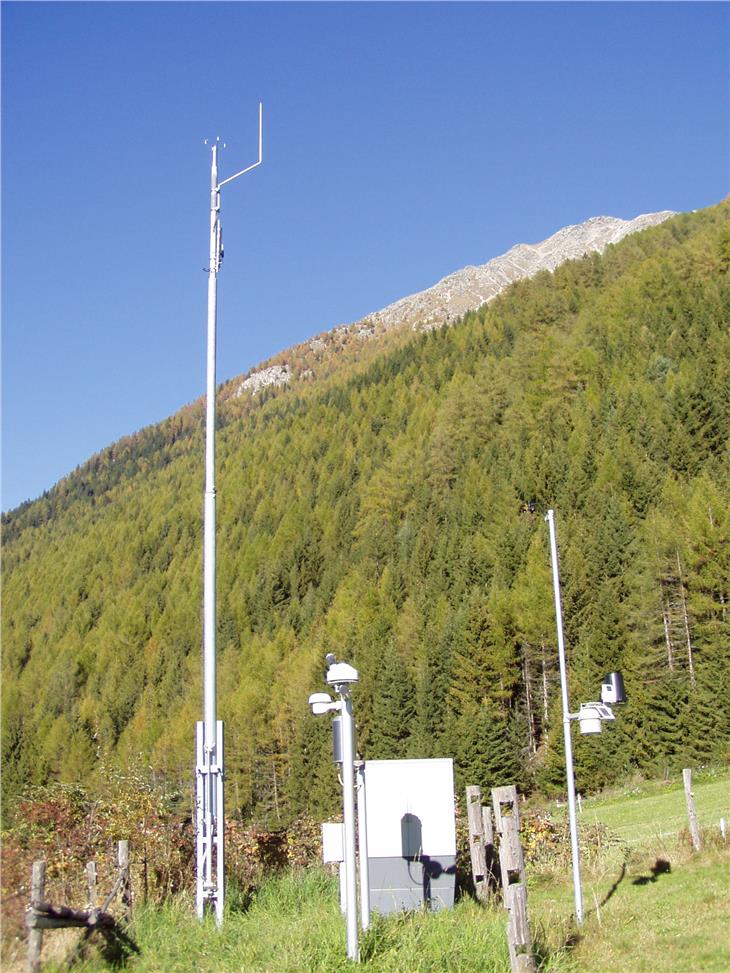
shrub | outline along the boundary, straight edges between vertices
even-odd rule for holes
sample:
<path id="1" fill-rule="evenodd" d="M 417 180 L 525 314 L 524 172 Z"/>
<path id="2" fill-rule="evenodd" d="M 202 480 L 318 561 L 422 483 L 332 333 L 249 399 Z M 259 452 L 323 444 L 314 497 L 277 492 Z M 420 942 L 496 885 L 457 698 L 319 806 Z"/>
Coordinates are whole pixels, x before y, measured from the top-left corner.
<path id="1" fill-rule="evenodd" d="M 195 838 L 187 796 L 149 783 L 142 773 L 109 771 L 103 795 L 92 795 L 81 787 L 55 783 L 28 791 L 15 807 L 12 824 L 2 835 L 2 885 L 4 933 L 10 936 L 24 935 L 24 911 L 30 896 L 30 875 L 33 861 L 46 860 L 46 898 L 54 903 L 82 907 L 86 904 L 85 864 L 96 861 L 100 899 L 110 890 L 116 873 L 117 840 L 129 839 L 133 893 L 136 898 L 160 903 L 178 892 L 192 892 L 195 881 Z M 243 902 L 260 887 L 264 879 L 287 868 L 300 869 L 321 861 L 320 826 L 310 819 L 298 819 L 287 829 L 272 831 L 233 820 L 226 821 L 226 864 L 228 877 L 234 881 Z"/>

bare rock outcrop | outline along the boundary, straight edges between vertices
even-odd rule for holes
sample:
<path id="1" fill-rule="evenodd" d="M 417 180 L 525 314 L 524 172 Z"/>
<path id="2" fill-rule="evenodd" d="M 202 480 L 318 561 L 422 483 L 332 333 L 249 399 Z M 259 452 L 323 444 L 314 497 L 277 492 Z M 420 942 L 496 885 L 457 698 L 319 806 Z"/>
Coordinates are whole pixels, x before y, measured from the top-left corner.
<path id="1" fill-rule="evenodd" d="M 419 332 L 439 327 L 489 302 L 508 286 L 516 281 L 532 277 L 542 271 L 552 271 L 565 261 L 581 258 L 591 252 L 601 253 L 611 244 L 615 244 L 627 236 L 660 223 L 675 215 L 672 211 L 663 211 L 626 220 L 605 216 L 594 217 L 580 224 L 567 226 L 538 244 L 518 244 L 506 253 L 478 266 L 468 266 L 444 278 L 430 288 L 403 298 L 353 324 L 338 326 L 300 346 L 316 353 L 326 347 L 328 339 L 377 339 L 377 335 L 394 328 L 409 327 Z M 248 391 L 254 395 L 264 387 L 288 385 L 292 376 L 288 365 L 276 364 L 253 371 L 237 388 L 235 395 Z"/>
<path id="2" fill-rule="evenodd" d="M 288 384 L 291 378 L 291 373 L 288 365 L 284 364 L 282 365 L 273 365 L 251 373 L 238 387 L 234 395 L 239 396 L 245 391 L 250 391 L 253 396 L 262 389 L 269 386 L 282 386 Z"/>
<path id="3" fill-rule="evenodd" d="M 405 325 L 424 330 L 439 326 L 487 303 L 515 281 L 531 277 L 544 270 L 551 271 L 567 260 L 580 258 L 591 252 L 602 253 L 609 244 L 615 244 L 628 235 L 662 222 L 675 214 L 669 211 L 642 215 L 630 220 L 602 216 L 592 218 L 583 223 L 566 227 L 538 244 L 518 244 L 505 254 L 479 266 L 468 266 L 446 277 L 430 288 L 404 298 L 368 316 L 367 320 L 386 329 Z"/>

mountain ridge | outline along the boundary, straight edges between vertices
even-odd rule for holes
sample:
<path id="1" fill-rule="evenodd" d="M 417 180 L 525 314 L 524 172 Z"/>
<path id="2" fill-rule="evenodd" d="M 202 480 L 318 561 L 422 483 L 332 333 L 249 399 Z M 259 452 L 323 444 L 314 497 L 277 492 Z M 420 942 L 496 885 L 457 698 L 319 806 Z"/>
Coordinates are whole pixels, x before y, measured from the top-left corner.
<path id="1" fill-rule="evenodd" d="M 673 211 L 666 210 L 641 215 L 628 220 L 610 216 L 595 216 L 581 223 L 568 225 L 536 244 L 518 243 L 506 252 L 480 265 L 468 265 L 446 276 L 430 287 L 406 296 L 349 324 L 341 324 L 306 341 L 281 352 L 250 370 L 243 379 L 234 379 L 236 397 L 248 392 L 254 395 L 266 387 L 287 385 L 294 376 L 290 365 L 281 359 L 299 349 L 320 350 L 329 338 L 347 334 L 366 340 L 397 328 L 409 328 L 414 331 L 425 331 L 442 326 L 488 303 L 512 283 L 533 277 L 541 271 L 552 271 L 568 260 L 579 259 L 590 253 L 603 253 L 608 246 L 619 242 L 627 236 L 656 225 L 676 215 Z"/>
<path id="2" fill-rule="evenodd" d="M 254 397 L 261 391 L 287 387 L 294 381 L 320 378 L 326 370 L 321 364 L 334 346 L 335 355 L 343 346 L 352 342 L 361 343 L 399 331 L 428 331 L 453 321 L 493 299 L 512 283 L 534 276 L 542 270 L 554 271 L 564 261 L 580 258 L 589 252 L 602 253 L 608 245 L 617 243 L 626 236 L 661 223 L 675 215 L 671 210 L 642 214 L 630 220 L 607 216 L 592 217 L 582 223 L 567 225 L 537 244 L 518 243 L 505 253 L 477 266 L 469 265 L 448 275 L 430 287 L 402 298 L 350 324 L 340 324 L 278 352 L 247 371 L 222 382 L 218 390 L 220 401 Z M 172 440 L 191 431 L 191 416 L 205 399 L 200 398 L 181 406 L 174 414 L 128 434 L 89 457 L 36 497 L 30 498 L 2 513 L 5 537 L 19 513 L 89 473 L 106 456 L 120 453 L 142 433 L 157 437 L 157 430 L 167 427 L 184 430 L 172 433 Z"/>

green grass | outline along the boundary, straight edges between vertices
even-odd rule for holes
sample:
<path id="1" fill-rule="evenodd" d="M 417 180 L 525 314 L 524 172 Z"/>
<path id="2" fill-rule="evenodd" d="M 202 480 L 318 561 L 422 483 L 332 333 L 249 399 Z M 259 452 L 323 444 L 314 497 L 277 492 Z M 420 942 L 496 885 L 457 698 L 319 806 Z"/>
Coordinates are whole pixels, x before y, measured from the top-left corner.
<path id="1" fill-rule="evenodd" d="M 620 792 L 584 800 L 579 829 L 598 823 L 607 828 L 606 846 L 583 848 L 581 863 L 585 920 L 579 940 L 566 959 L 565 969 L 581 973 L 640 973 L 645 970 L 679 973 L 727 973 L 730 969 L 730 902 L 730 843 L 722 845 L 718 823 L 722 816 L 730 821 L 730 772 L 694 776 L 693 789 L 705 847 L 700 854 L 692 854 L 687 834 L 687 810 L 681 777 L 671 782 L 651 781 L 625 788 Z M 572 883 L 567 876 L 533 875 L 530 888 L 530 910 L 536 933 L 553 949 L 571 938 L 574 907 Z"/>
<path id="2" fill-rule="evenodd" d="M 572 886 L 563 877 L 557 882 L 533 875 L 529 893 L 531 925 L 543 973 L 726 973 L 730 968 L 727 891 L 730 884 L 730 851 L 715 847 L 695 857 L 679 844 L 668 869 L 656 868 L 656 859 L 649 854 L 636 855 L 617 873 L 586 875 L 586 918 L 578 936 L 572 921 Z M 339 912 L 336 882 L 318 870 L 269 881 L 246 911 L 229 910 L 223 930 L 218 930 L 211 919 L 199 924 L 189 899 L 178 899 L 162 909 L 140 909 L 130 931 L 142 953 L 128 962 L 129 973 L 335 973 L 353 968 L 345 958 L 345 924 Z M 485 909 L 470 901 L 462 901 L 452 910 L 433 914 L 413 913 L 377 919 L 362 940 L 362 969 L 377 973 L 508 973 L 509 963 L 504 931 L 506 916 L 500 905 Z M 77 968 L 88 973 L 110 969 L 98 956 Z"/>
<path id="3" fill-rule="evenodd" d="M 346 959 L 344 921 L 340 914 L 336 881 L 322 872 L 314 870 L 303 874 L 288 876 L 268 882 L 245 912 L 229 911 L 222 931 L 217 929 L 211 919 L 199 924 L 194 915 L 191 901 L 178 900 L 161 909 L 141 910 L 129 931 L 140 949 L 140 955 L 129 960 L 130 973 L 265 973 L 335 973 L 353 968 Z M 363 967 L 374 973 L 500 973 L 510 967 L 504 933 L 503 910 L 486 911 L 466 900 L 453 909 L 435 914 L 413 913 L 377 919 L 361 941 Z M 95 972 L 106 967 L 97 957 L 77 968 Z"/>
<path id="4" fill-rule="evenodd" d="M 730 844 L 721 844 L 718 826 L 720 815 L 729 818 L 730 773 L 695 781 L 696 803 L 705 838 L 704 851 L 694 855 L 684 834 L 686 815 L 682 786 L 655 782 L 627 789 L 622 793 L 584 801 L 583 826 L 599 820 L 609 831 L 605 847 L 586 849 L 582 860 L 585 922 L 578 932 L 573 921 L 573 894 L 569 871 L 564 864 L 529 874 L 529 912 L 541 973 L 726 973 L 730 968 L 730 903 Z M 139 908 L 130 931 L 141 953 L 128 959 L 128 973 L 335 973 L 353 968 L 345 959 L 345 929 L 339 906 L 336 880 L 317 869 L 270 880 L 244 909 L 233 889 L 229 891 L 227 917 L 222 931 L 210 919 L 201 924 L 194 916 L 191 896 L 171 901 L 162 909 Z M 467 899 L 451 910 L 434 914 L 416 913 L 377 918 L 362 940 L 362 969 L 375 973 L 508 973 L 509 963 L 505 933 L 506 914 L 499 903 L 486 909 Z M 90 973 L 110 969 L 98 954 L 77 968 Z M 43 970 L 50 973 L 55 967 L 49 962 Z"/>
<path id="5" fill-rule="evenodd" d="M 590 874 L 584 884 L 585 920 L 576 943 L 561 968 L 572 973 L 653 973 L 660 970 L 669 973 L 726 973 L 730 968 L 730 909 L 727 898 L 730 881 L 730 854 L 714 849 L 692 858 L 685 849 L 677 845 L 676 851 L 661 858 L 662 865 L 652 854 L 635 855 L 628 863 L 602 879 Z M 530 890 L 530 909 L 535 935 L 543 936 L 548 947 L 554 950 L 565 943 L 574 931 L 567 917 L 573 912 L 572 885 L 563 882 L 559 887 L 536 886 Z"/>
<path id="6" fill-rule="evenodd" d="M 654 782 L 638 786 L 626 794 L 613 797 L 588 799 L 583 801 L 583 821 L 600 821 L 629 845 L 639 845 L 651 840 L 662 840 L 676 835 L 687 828 L 687 807 L 682 782 L 674 780 L 670 783 Z M 696 808 L 701 827 L 707 830 L 718 830 L 721 816 L 730 822 L 730 775 L 726 774 L 706 781 L 699 777 L 692 782 Z"/>

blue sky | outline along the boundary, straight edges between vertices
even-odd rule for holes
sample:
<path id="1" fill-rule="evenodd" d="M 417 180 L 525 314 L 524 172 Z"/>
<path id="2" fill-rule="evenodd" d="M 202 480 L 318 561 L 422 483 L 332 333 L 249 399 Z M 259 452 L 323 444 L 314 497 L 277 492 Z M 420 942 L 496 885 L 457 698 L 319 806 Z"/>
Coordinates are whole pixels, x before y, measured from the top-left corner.
<path id="1" fill-rule="evenodd" d="M 519 242 L 537 242 L 565 225 L 603 214 L 625 218 L 662 209 L 691 210 L 719 202 L 729 191 L 729 5 L 718 3 L 2 3 L 3 510 L 35 496 L 116 438 L 162 419 L 204 392 L 209 161 L 203 138 L 218 135 L 229 143 L 221 162 L 222 177 L 255 160 L 258 100 L 265 105 L 265 165 L 222 190 L 226 259 L 219 280 L 219 380 L 233 377 L 283 348 L 340 323 L 351 322 L 470 263 L 483 263 Z"/>

